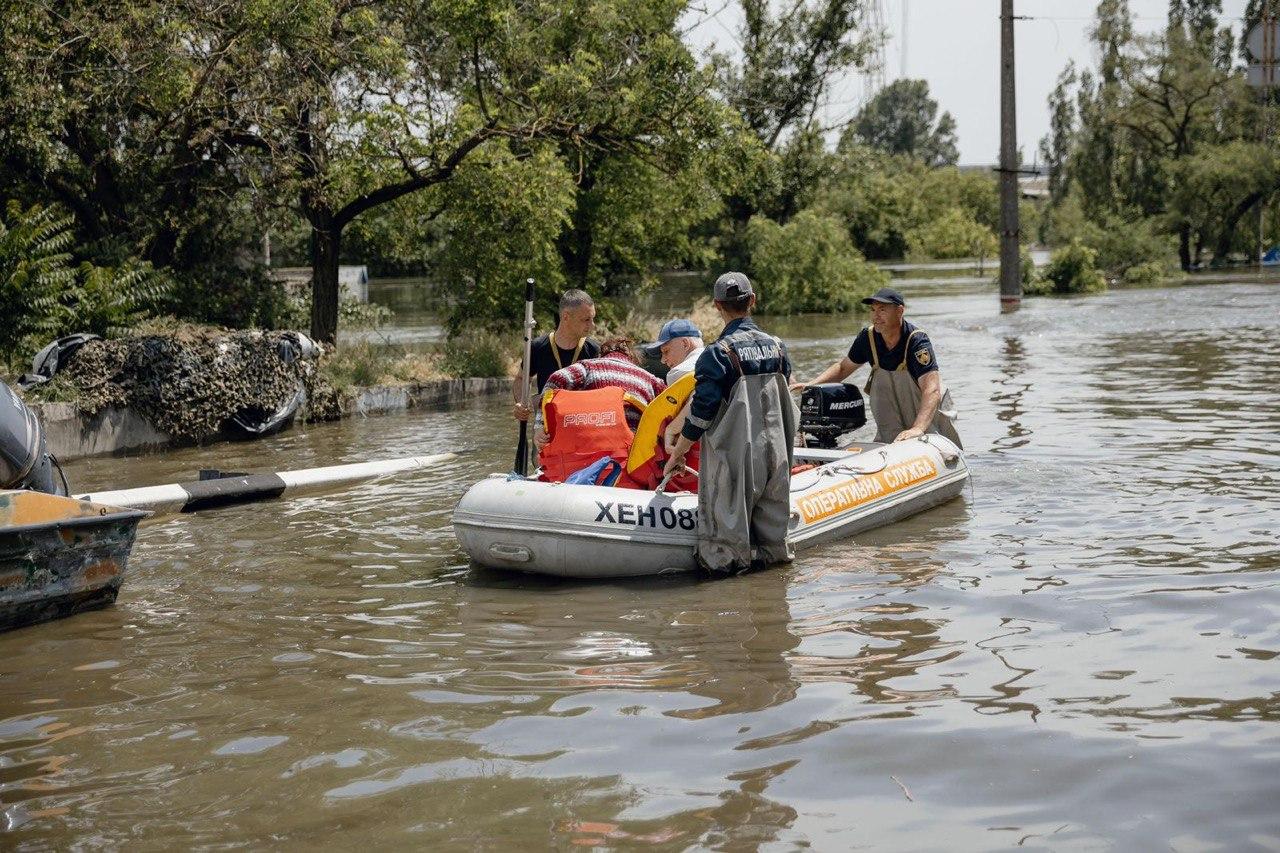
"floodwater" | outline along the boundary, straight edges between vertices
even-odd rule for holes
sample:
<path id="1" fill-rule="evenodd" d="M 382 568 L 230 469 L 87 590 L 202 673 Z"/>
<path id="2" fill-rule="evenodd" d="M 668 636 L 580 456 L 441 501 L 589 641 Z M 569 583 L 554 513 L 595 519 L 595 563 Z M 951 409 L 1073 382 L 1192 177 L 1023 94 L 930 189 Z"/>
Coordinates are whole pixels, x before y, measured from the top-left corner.
<path id="1" fill-rule="evenodd" d="M 472 479 L 510 466 L 514 429 L 499 398 L 449 412 L 407 414 L 299 429 L 263 442 L 71 464 L 68 474 L 81 489 L 184 480 L 197 468 L 276 470 L 461 448 L 469 453 L 433 471 L 323 495 L 148 522 L 141 530 L 126 586 L 116 607 L 0 636 L 0 846 L 19 849 L 225 847 L 480 849 L 888 849 L 1280 849 L 1280 315 L 1277 285 L 1246 282 L 1110 293 L 1092 298 L 1029 301 L 1019 314 L 1000 316 L 993 293 L 913 298 L 909 315 L 930 330 L 958 405 L 974 483 L 964 498 L 855 540 L 804 553 L 794 565 L 736 579 L 563 583 L 469 569 L 451 537 L 449 511 Z M 771 324 L 788 338 L 804 376 L 847 348 L 856 320 L 814 316 Z"/>

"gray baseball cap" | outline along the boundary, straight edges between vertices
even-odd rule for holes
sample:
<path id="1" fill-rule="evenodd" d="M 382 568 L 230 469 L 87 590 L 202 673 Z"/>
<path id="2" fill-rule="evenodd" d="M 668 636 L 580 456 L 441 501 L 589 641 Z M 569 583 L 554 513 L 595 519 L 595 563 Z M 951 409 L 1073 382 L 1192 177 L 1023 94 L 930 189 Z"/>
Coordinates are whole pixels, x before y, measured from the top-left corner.
<path id="1" fill-rule="evenodd" d="M 713 299 L 717 301 L 733 300 L 754 293 L 753 287 L 749 278 L 743 273 L 734 271 L 722 274 L 715 282 L 713 292 Z"/>

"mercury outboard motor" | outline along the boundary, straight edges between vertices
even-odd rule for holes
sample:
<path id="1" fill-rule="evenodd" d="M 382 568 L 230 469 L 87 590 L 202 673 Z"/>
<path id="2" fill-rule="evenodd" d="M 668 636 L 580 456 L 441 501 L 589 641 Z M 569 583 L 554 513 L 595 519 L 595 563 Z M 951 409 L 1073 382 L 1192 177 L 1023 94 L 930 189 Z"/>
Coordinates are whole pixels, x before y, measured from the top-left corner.
<path id="1" fill-rule="evenodd" d="M 866 424 L 865 402 L 859 389 L 854 385 L 840 382 L 808 386 L 802 393 L 800 408 L 800 430 L 807 435 L 806 446 L 828 449 L 834 449 L 841 434 L 857 429 Z"/>
<path id="2" fill-rule="evenodd" d="M 55 462 L 45 445 L 42 425 L 34 412 L 4 383 L 0 381 L 0 489 L 24 489 L 65 496 L 67 492 L 65 479 L 59 485 L 54 476 Z"/>

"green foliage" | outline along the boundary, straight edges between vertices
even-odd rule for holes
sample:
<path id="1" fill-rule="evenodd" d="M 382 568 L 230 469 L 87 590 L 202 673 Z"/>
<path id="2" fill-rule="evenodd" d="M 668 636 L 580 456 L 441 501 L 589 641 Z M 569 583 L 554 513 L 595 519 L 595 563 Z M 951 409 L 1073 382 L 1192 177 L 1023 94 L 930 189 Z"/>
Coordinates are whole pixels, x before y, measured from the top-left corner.
<path id="1" fill-rule="evenodd" d="M 927 81 L 921 80 L 898 79 L 881 90 L 860 111 L 846 132 L 863 144 L 890 154 L 899 154 L 918 159 L 930 166 L 954 165 L 958 159 L 955 119 L 947 111 L 938 116 L 938 103 L 929 96 Z"/>
<path id="2" fill-rule="evenodd" d="M 1103 213 L 1098 222 L 1087 219 L 1076 197 L 1075 191 L 1050 209 L 1042 235 L 1046 243 L 1061 244 L 1077 241 L 1096 251 L 1096 265 L 1110 275 L 1126 280 L 1130 269 L 1143 266 L 1144 271 L 1134 274 L 1149 279 L 1154 275 L 1153 270 L 1167 268 L 1175 256 L 1174 240 L 1162 227 L 1160 219 L 1144 217 L 1137 211 Z"/>
<path id="3" fill-rule="evenodd" d="M 1270 146 L 1251 141 L 1234 140 L 1226 143 L 1205 145 L 1194 153 L 1171 162 L 1167 168 L 1170 188 L 1165 217 L 1172 230 L 1186 229 L 1196 235 L 1196 245 L 1206 244 L 1213 248 L 1215 260 L 1222 260 L 1234 248 L 1252 250 L 1257 232 L 1251 227 L 1239 228 L 1247 213 L 1280 183 L 1280 161 Z"/>
<path id="4" fill-rule="evenodd" d="M 309 313 L 309 304 L 289 294 L 283 283 L 271 277 L 264 267 L 256 265 L 246 267 L 234 264 L 211 263 L 199 269 L 175 275 L 178 280 L 171 292 L 167 310 L 175 316 L 195 322 L 233 328 L 306 329 L 309 324 Z"/>
<path id="5" fill-rule="evenodd" d="M 172 281 L 146 264 L 117 267 L 96 267 L 85 261 L 80 265 L 77 283 L 63 298 L 69 303 L 67 313 L 62 322 L 61 333 L 86 332 L 106 337 L 124 334 L 137 323 L 153 314 L 172 289 Z"/>
<path id="6" fill-rule="evenodd" d="M 1174 242 L 1167 232 L 1163 232 L 1158 221 L 1141 217 L 1110 214 L 1098 223 L 1087 223 L 1079 235 L 1082 242 L 1097 252 L 1096 262 L 1099 268 L 1113 275 L 1125 277 L 1131 269 L 1144 266 L 1167 267 L 1174 257 Z"/>
<path id="7" fill-rule="evenodd" d="M 1233 39 L 1228 29 L 1216 30 L 1219 0 L 1178 0 L 1170 6 L 1169 27 L 1152 36 L 1137 35 L 1126 0 L 1101 0 L 1092 33 L 1099 59 L 1096 69 L 1067 67 L 1050 98 L 1051 131 L 1040 147 L 1050 168 L 1051 210 L 1041 234 L 1079 239 L 1098 248 L 1102 266 L 1123 275 L 1127 269 L 1159 260 L 1152 229 L 1119 247 L 1108 234 L 1091 233 L 1092 222 L 1105 232 L 1145 219 L 1176 238 L 1179 261 L 1185 270 L 1203 262 L 1206 249 L 1219 261 L 1244 243 L 1241 220 L 1249 210 L 1269 199 L 1280 185 L 1275 155 L 1252 142 L 1261 117 L 1241 71 L 1230 61 Z"/>
<path id="8" fill-rule="evenodd" d="M 903 258 L 909 251 L 908 233 L 924 229 L 945 216 L 967 219 L 993 231 L 998 225 L 998 196 L 996 183 L 989 173 L 962 171 L 953 167 L 930 169 L 923 162 L 906 157 L 887 155 L 845 142 L 838 152 L 830 177 L 818 186 L 814 209 L 838 218 L 844 223 L 854 242 L 870 259 Z"/>
<path id="9" fill-rule="evenodd" d="M 782 314 L 806 311 L 847 311 L 855 307 L 862 298 L 887 282 L 887 275 L 867 262 L 853 245 L 841 222 L 806 209 L 796 215 L 788 224 L 782 225 L 762 217 L 754 217 L 748 225 L 748 243 L 750 247 L 754 277 L 760 284 L 760 311 Z"/>
<path id="10" fill-rule="evenodd" d="M 1033 281 L 1031 287 L 1024 286 L 1024 291 L 1027 295 L 1068 294 L 1080 294 L 1101 292 L 1107 289 L 1106 278 L 1096 267 L 1096 252 L 1078 241 L 1074 241 L 1068 245 L 1054 252 L 1049 263 Z"/>
<path id="11" fill-rule="evenodd" d="M 997 237 L 988 227 L 978 223 L 969 212 L 959 208 L 949 208 L 940 217 L 910 230 L 905 234 L 908 247 L 907 257 L 914 260 L 966 258 L 985 258 L 995 254 L 999 247 Z"/>
<path id="12" fill-rule="evenodd" d="M 454 377 L 505 377 L 511 374 L 511 355 L 518 350 L 514 342 L 495 334 L 482 332 L 457 337 L 448 342 L 443 349 L 440 368 L 445 374 Z"/>
<path id="13" fill-rule="evenodd" d="M 1041 287 L 1041 278 L 1027 245 L 1020 245 L 1019 250 L 1019 269 L 1021 286 L 1024 294 L 1036 294 Z"/>
<path id="14" fill-rule="evenodd" d="M 720 86 L 730 104 L 740 113 L 745 124 L 769 151 L 776 150 L 777 143 L 792 131 L 805 127 L 833 83 L 867 56 L 881 34 L 857 30 L 863 4 L 858 0 L 803 0 L 781 9 L 765 0 L 739 0 L 743 14 L 737 40 L 741 65 L 732 64 L 723 58 Z"/>
<path id="15" fill-rule="evenodd" d="M 25 209 L 15 201 L 9 201 L 0 222 L 0 315 L 5 319 L 0 324 L 0 355 L 11 369 L 17 356 L 35 340 L 56 336 L 66 312 L 59 298 L 76 284 L 76 273 L 68 250 L 73 243 L 72 219 L 51 208 L 36 206 Z"/>
<path id="16" fill-rule="evenodd" d="M 524 158 L 494 146 L 485 157 L 463 165 L 451 181 L 423 199 L 437 203 L 443 211 L 437 223 L 440 247 L 430 260 L 429 269 L 445 291 L 455 296 L 456 301 L 447 323 L 451 333 L 474 327 L 502 328 L 516 326 L 523 318 L 523 282 L 530 276 L 537 282 L 540 308 L 551 312 L 566 282 L 556 241 L 568 221 L 568 210 L 574 199 L 573 178 L 549 147 Z"/>
<path id="17" fill-rule="evenodd" d="M 1122 275 L 1122 280 L 1125 284 L 1138 286 L 1159 284 L 1169 276 L 1169 268 L 1167 264 L 1159 262 L 1149 261 L 1136 264 L 1125 269 Z"/>
<path id="18" fill-rule="evenodd" d="M 365 338 L 357 338 L 343 343 L 342 347 L 326 351 L 320 362 L 319 372 L 325 381 L 342 394 L 376 385 L 398 385 L 423 382 L 446 378 L 441 372 L 438 356 L 410 351 L 405 347 Z"/>

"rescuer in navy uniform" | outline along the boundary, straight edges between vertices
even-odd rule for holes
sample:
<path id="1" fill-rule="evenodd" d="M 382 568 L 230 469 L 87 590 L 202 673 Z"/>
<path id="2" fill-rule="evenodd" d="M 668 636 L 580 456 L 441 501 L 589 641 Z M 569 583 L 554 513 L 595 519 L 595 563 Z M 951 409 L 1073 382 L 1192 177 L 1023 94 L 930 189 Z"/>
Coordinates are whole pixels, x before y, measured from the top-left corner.
<path id="1" fill-rule="evenodd" d="M 794 383 L 792 389 L 802 389 L 808 385 L 842 381 L 865 363 L 873 365 L 866 387 L 877 428 L 876 441 L 888 443 L 919 437 L 927 432 L 941 434 L 960 447 L 960 439 L 952 422 L 956 415 L 950 394 L 942 382 L 937 359 L 927 333 L 904 319 L 905 305 L 902 294 L 890 288 L 883 288 L 861 302 L 870 307 L 872 322 L 858 334 L 846 355 L 809 383 Z"/>
<path id="2" fill-rule="evenodd" d="M 685 455 L 694 442 L 701 441 L 697 559 L 703 568 L 714 573 L 736 574 L 794 557 L 787 536 L 790 507 L 790 478 L 797 417 L 786 383 L 792 371 L 784 343 L 761 330 L 750 316 L 757 300 L 751 281 L 742 272 L 727 272 L 716 280 L 713 292 L 714 303 L 726 325 L 717 341 L 706 347 L 695 366 L 696 385 L 684 426 L 663 474 L 683 472 Z"/>

